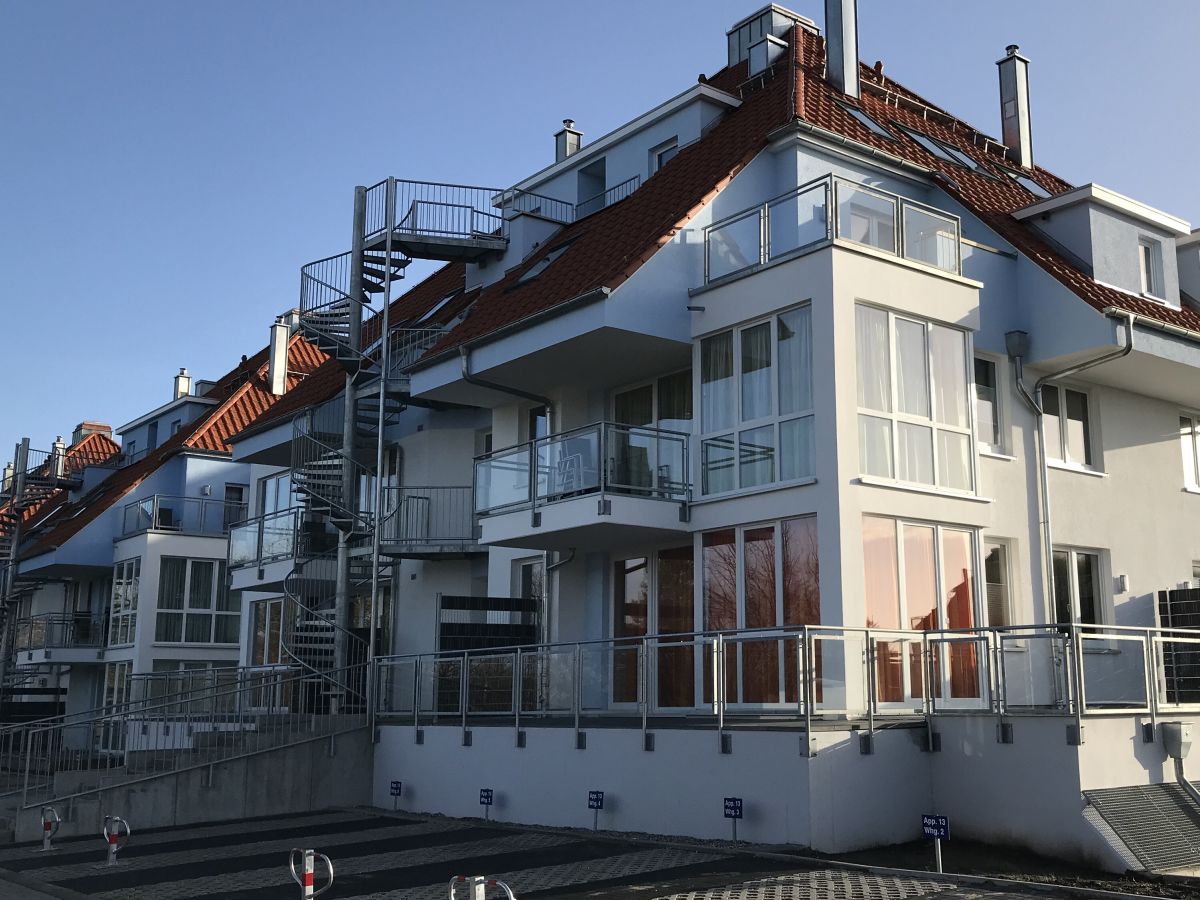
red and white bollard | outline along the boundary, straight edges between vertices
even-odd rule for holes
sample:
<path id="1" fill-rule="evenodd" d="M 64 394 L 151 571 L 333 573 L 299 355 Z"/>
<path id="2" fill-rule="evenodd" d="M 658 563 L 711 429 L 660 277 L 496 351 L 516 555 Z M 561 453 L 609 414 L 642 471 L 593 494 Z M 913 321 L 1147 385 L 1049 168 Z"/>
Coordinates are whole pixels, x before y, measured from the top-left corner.
<path id="1" fill-rule="evenodd" d="M 310 900 L 324 893 L 332 887 L 334 880 L 334 867 L 329 857 L 310 849 L 293 848 L 289 857 L 289 867 L 292 879 L 301 886 L 301 900 Z M 328 876 L 328 882 L 319 889 L 315 889 L 315 864 L 317 860 L 321 860 L 326 868 Z M 300 871 L 297 870 L 298 856 L 300 863 Z"/>
<path id="2" fill-rule="evenodd" d="M 61 819 L 56 810 L 52 807 L 43 807 L 41 811 L 43 832 L 42 852 L 50 851 L 54 849 L 51 843 L 51 839 L 57 832 L 61 825 Z"/>
<path id="3" fill-rule="evenodd" d="M 486 900 L 487 888 L 492 887 L 500 889 L 503 893 L 506 900 L 516 900 L 515 895 L 507 884 L 494 878 L 489 878 L 485 876 L 471 876 L 459 875 L 452 878 L 449 883 L 449 900 L 457 900 L 456 890 L 460 885 L 469 889 L 469 894 L 458 900 Z"/>
<path id="4" fill-rule="evenodd" d="M 107 866 L 117 866 L 117 854 L 127 843 L 131 834 L 131 830 L 127 822 L 122 817 L 106 814 L 102 834 L 107 846 Z"/>

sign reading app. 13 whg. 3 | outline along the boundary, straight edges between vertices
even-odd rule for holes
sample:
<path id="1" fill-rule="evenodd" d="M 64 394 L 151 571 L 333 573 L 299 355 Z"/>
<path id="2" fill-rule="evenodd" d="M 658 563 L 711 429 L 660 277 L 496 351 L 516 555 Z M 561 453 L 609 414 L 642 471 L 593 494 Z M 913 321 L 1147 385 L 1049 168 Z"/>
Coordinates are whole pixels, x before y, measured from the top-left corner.
<path id="1" fill-rule="evenodd" d="M 743 819 L 743 800 L 739 797 L 724 797 L 724 817 L 728 819 Z"/>
<path id="2" fill-rule="evenodd" d="M 949 824 L 948 817 L 944 816 L 927 814 L 922 816 L 922 825 L 923 833 L 926 837 L 944 840 L 949 840 Z"/>

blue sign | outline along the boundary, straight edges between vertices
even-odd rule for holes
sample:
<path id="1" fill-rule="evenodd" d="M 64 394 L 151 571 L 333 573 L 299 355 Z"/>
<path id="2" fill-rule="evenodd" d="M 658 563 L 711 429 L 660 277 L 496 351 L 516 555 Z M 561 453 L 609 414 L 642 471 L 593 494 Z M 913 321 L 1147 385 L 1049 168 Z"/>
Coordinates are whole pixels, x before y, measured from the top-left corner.
<path id="1" fill-rule="evenodd" d="M 923 832 L 926 837 L 945 840 L 949 840 L 950 836 L 950 829 L 948 817 L 944 816 L 926 814 L 922 816 L 922 826 Z"/>
<path id="2" fill-rule="evenodd" d="M 724 797 L 724 817 L 728 819 L 743 819 L 743 800 L 739 797 Z"/>
<path id="3" fill-rule="evenodd" d="M 493 789 L 480 789 L 479 800 L 480 805 L 487 806 L 493 805 Z"/>
<path id="4" fill-rule="evenodd" d="M 604 791 L 596 790 L 589 790 L 588 795 L 588 808 L 592 810 L 602 810 L 604 807 Z"/>
<path id="5" fill-rule="evenodd" d="M 400 797 L 402 794 L 402 782 L 397 780 L 392 780 L 390 786 L 391 797 Z"/>

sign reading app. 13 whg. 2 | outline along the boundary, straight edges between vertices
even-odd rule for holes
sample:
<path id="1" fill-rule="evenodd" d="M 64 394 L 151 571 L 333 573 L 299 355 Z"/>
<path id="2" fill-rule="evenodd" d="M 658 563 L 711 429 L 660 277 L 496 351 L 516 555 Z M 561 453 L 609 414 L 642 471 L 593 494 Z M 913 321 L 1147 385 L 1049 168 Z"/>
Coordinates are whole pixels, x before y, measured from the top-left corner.
<path id="1" fill-rule="evenodd" d="M 944 840 L 949 840 L 949 824 L 948 817 L 944 816 L 927 814 L 922 816 L 922 826 L 923 832 L 926 837 Z"/>
<path id="2" fill-rule="evenodd" d="M 743 819 L 743 800 L 739 797 L 724 797 L 724 817 L 728 819 Z"/>
<path id="3" fill-rule="evenodd" d="M 485 806 L 489 806 L 493 805 L 493 789 L 480 789 L 479 796 L 479 804 Z"/>
<path id="4" fill-rule="evenodd" d="M 588 808 L 592 810 L 603 810 L 604 806 L 604 791 L 600 790 L 589 790 L 588 795 Z"/>

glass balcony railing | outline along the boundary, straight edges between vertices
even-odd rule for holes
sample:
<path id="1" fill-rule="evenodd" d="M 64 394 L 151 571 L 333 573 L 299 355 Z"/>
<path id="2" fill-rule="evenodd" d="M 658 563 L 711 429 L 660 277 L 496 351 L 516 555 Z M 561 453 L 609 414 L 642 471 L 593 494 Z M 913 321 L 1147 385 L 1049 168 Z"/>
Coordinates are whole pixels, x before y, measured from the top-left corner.
<path id="1" fill-rule="evenodd" d="M 45 614 L 19 620 L 14 625 L 14 650 L 19 652 L 52 649 L 81 648 L 99 648 L 105 645 L 105 621 L 94 619 L 87 613 L 76 616 L 65 616 L 54 614 Z"/>
<path id="2" fill-rule="evenodd" d="M 275 560 L 295 557 L 300 509 L 293 508 L 261 516 L 234 524 L 229 531 L 229 568 L 256 565 Z"/>
<path id="3" fill-rule="evenodd" d="M 808 183 L 784 195 L 716 222 L 705 229 L 705 280 L 706 284 L 766 263 L 790 253 L 835 239 L 845 240 L 955 274 L 961 274 L 961 231 L 959 218 L 906 198 L 830 175 Z"/>
<path id="4" fill-rule="evenodd" d="M 613 492 L 686 503 L 690 495 L 688 437 L 687 433 L 613 423 L 597 423 L 481 456 L 475 462 L 475 511 L 482 515 L 599 492 Z"/>
<path id="5" fill-rule="evenodd" d="M 187 497 L 157 494 L 128 504 L 124 507 L 122 522 L 122 536 L 127 536 L 149 530 L 158 530 L 194 534 L 219 536 L 228 532 L 231 525 L 244 519 L 247 511 L 246 504 L 196 497 Z"/>

